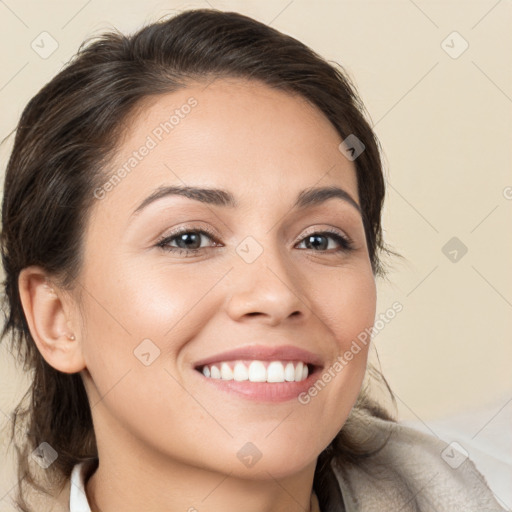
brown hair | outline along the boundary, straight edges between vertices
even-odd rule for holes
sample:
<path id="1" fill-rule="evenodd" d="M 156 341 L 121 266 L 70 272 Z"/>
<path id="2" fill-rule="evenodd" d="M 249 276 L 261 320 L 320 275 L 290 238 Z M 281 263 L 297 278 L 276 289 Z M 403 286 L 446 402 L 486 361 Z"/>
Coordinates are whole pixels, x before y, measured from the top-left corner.
<path id="1" fill-rule="evenodd" d="M 353 133 L 366 147 L 355 161 L 359 195 L 367 244 L 373 271 L 376 276 L 386 275 L 379 256 L 382 251 L 394 254 L 382 241 L 381 212 L 386 191 L 378 141 L 365 117 L 366 111 L 353 85 L 341 66 L 329 63 L 299 41 L 239 13 L 197 8 L 147 26 L 129 37 L 114 31 L 83 43 L 71 62 L 34 96 L 23 111 L 6 171 L 2 209 L 1 251 L 5 273 L 3 306 L 5 317 L 2 338 L 9 334 L 24 369 L 33 372 L 30 387 L 13 414 L 13 440 L 20 424 L 25 422 L 22 439 L 17 442 L 19 480 L 43 491 L 28 464 L 29 453 L 42 442 L 47 442 L 59 455 L 45 473 L 56 482 L 70 477 L 73 465 L 98 456 L 89 403 L 80 375 L 62 373 L 47 364 L 37 349 L 27 325 L 18 291 L 18 277 L 21 270 L 30 265 L 42 266 L 57 284 L 66 289 L 73 289 L 81 267 L 83 236 L 91 207 L 95 200 L 93 191 L 105 181 L 106 167 L 126 128 L 125 122 L 145 97 L 179 90 L 192 81 L 205 81 L 219 77 L 232 77 L 256 80 L 271 87 L 302 96 L 323 112 L 343 139 Z M 333 478 L 329 462 L 355 461 L 368 455 L 354 436 L 349 421 L 357 411 L 388 420 L 394 420 L 389 412 L 369 397 L 368 390 L 363 388 L 349 419 L 332 443 L 320 454 L 313 483 L 323 509 L 328 506 Z M 29 511 L 20 485 L 17 504 L 21 511 Z M 370 365 L 370 375 L 387 384 L 380 372 Z"/>

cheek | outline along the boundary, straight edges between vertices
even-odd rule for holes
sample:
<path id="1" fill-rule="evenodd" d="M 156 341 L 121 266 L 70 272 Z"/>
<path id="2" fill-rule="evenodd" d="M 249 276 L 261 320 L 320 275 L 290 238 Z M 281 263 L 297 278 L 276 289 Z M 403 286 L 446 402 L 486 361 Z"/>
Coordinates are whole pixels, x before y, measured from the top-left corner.
<path id="1" fill-rule="evenodd" d="M 334 341 L 332 356 L 309 391 L 300 398 L 301 403 L 314 411 L 314 416 L 321 415 L 332 420 L 325 425 L 330 436 L 334 436 L 344 423 L 359 394 L 366 370 L 368 353 L 371 339 L 370 333 L 374 322 L 376 309 L 376 288 L 373 274 L 370 270 L 355 268 L 334 271 L 330 279 L 316 281 L 315 289 L 319 306 L 317 312 L 329 334 Z"/>
<path id="2" fill-rule="evenodd" d="M 149 264 L 136 257 L 134 262 L 123 263 L 95 275 L 91 275 L 87 283 L 93 299 L 88 301 L 89 323 L 109 326 L 112 332 L 132 343 L 139 339 L 155 337 L 156 339 L 169 338 L 170 334 L 182 329 L 189 324 L 193 311 L 200 308 L 200 301 L 223 275 L 222 271 L 211 269 L 206 266 L 194 271 L 191 265 L 166 264 L 165 260 Z"/>
<path id="3" fill-rule="evenodd" d="M 322 316 L 320 317 L 326 327 L 337 342 L 338 352 L 342 353 L 350 349 L 353 341 L 367 338 L 367 344 L 370 340 L 367 334 L 374 322 L 376 310 L 376 287 L 374 277 L 370 270 L 360 267 L 351 269 L 344 269 L 340 271 L 334 271 L 331 276 L 324 279 L 315 285 L 317 300 L 319 305 L 318 310 Z M 369 347 L 362 345 L 361 353 Z"/>
<path id="4" fill-rule="evenodd" d="M 143 372 L 148 362 L 155 366 L 165 364 L 173 366 L 173 361 L 179 357 L 181 349 L 200 331 L 220 306 L 212 290 L 229 268 L 223 269 L 204 268 L 199 272 L 192 272 L 192 266 L 185 266 L 181 269 L 160 263 L 142 266 L 132 262 L 89 274 L 84 281 L 88 292 L 83 306 L 86 337 L 84 348 L 86 364 L 100 392 L 105 392 L 123 375 L 129 370 L 133 373 Z"/>

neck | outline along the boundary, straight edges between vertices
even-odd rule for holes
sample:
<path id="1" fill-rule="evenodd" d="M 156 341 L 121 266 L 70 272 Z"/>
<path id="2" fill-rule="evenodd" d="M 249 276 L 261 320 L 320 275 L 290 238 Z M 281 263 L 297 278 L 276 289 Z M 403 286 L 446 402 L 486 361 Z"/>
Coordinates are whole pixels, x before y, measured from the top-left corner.
<path id="1" fill-rule="evenodd" d="M 141 451 L 115 448 L 99 450 L 99 466 L 86 482 L 85 489 L 92 512 L 111 512 L 121 510 L 125 512 L 167 512 L 177 510 L 187 512 L 240 512 L 310 512 L 312 489 L 316 460 L 304 468 L 298 473 L 281 478 L 274 478 L 269 471 L 260 471 L 251 479 L 236 476 L 232 470 L 225 473 L 195 467 L 152 453 L 150 448 Z"/>
<path id="2" fill-rule="evenodd" d="M 237 512 L 242 509 L 246 512 L 310 512 L 312 481 L 308 471 L 303 474 L 282 479 L 252 480 L 245 480 L 222 474 L 183 468 L 178 472 L 170 472 L 154 475 L 139 465 L 132 467 L 125 466 L 125 471 L 118 466 L 112 470 L 103 461 L 86 483 L 86 493 L 92 512 L 109 512 L 121 510 L 125 512 L 139 512 L 143 510 L 150 512 L 167 512 L 177 510 L 192 512 L 200 512 L 204 510 L 211 512 Z M 314 465 L 309 470 L 314 471 Z"/>

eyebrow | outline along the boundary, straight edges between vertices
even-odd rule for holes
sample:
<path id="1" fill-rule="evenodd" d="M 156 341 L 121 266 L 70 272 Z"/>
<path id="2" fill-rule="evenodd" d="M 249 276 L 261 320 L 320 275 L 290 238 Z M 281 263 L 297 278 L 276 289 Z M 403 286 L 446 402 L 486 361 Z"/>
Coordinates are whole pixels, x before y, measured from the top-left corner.
<path id="1" fill-rule="evenodd" d="M 173 196 L 181 196 L 210 205 L 233 208 L 237 208 L 239 204 L 233 194 L 226 190 L 214 188 L 204 188 L 188 186 L 163 186 L 158 188 L 141 202 L 131 215 L 137 215 L 150 204 L 164 197 Z M 353 207 L 361 214 L 361 208 L 348 192 L 341 188 L 333 186 L 312 188 L 301 191 L 298 195 L 292 209 L 297 210 L 301 210 L 321 204 L 332 198 L 336 198 L 348 203 Z"/>

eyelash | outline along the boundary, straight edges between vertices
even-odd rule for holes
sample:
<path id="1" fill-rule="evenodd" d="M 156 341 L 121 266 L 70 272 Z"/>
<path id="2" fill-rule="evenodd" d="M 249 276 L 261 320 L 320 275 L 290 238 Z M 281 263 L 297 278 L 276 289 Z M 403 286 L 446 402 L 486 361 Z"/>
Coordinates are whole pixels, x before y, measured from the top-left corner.
<path id="1" fill-rule="evenodd" d="M 172 247 L 168 245 L 174 239 L 184 234 L 195 233 L 205 235 L 213 241 L 217 243 L 216 236 L 213 232 L 205 228 L 197 229 L 189 227 L 183 227 L 157 241 L 156 246 L 167 252 L 177 253 L 181 256 L 184 252 L 186 257 L 194 256 L 206 248 L 187 249 L 176 247 Z M 345 235 L 341 235 L 337 230 L 328 229 L 321 231 L 311 231 L 295 242 L 302 242 L 308 237 L 314 235 L 328 235 L 337 242 L 341 246 L 333 252 L 335 253 L 343 252 L 347 253 L 353 251 L 355 247 L 352 239 Z M 306 249 L 314 252 L 327 253 L 327 250 L 321 251 L 317 251 L 313 249 Z"/>

